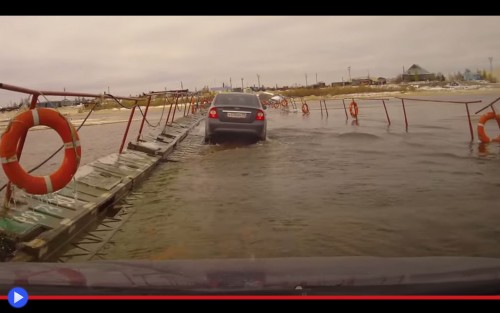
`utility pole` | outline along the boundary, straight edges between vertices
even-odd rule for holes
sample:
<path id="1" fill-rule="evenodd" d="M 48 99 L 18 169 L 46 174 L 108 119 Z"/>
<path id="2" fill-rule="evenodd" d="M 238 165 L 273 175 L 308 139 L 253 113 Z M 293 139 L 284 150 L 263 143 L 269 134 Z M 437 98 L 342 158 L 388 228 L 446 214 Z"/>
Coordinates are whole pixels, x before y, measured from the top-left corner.
<path id="1" fill-rule="evenodd" d="M 181 80 L 181 90 L 183 90 L 183 82 Z"/>
<path id="2" fill-rule="evenodd" d="M 308 85 L 307 77 L 307 73 L 305 73 L 305 80 L 306 84 L 305 87 L 309 86 Z"/>
<path id="3" fill-rule="evenodd" d="M 244 82 L 243 84 L 244 78 L 241 78 L 242 92 L 244 88 Z"/>
<path id="4" fill-rule="evenodd" d="M 232 79 L 230 76 L 230 87 L 232 90 Z"/>
<path id="5" fill-rule="evenodd" d="M 352 82 L 351 75 L 351 71 L 350 73 L 351 67 L 352 66 L 348 66 L 347 70 L 348 68 L 349 80 L 351 82 Z"/>
<path id="6" fill-rule="evenodd" d="M 316 84 L 318 84 L 318 74 L 316 72 Z"/>
<path id="7" fill-rule="evenodd" d="M 110 94 L 110 87 L 108 86 L 107 90 L 108 88 L 108 94 Z"/>
<path id="8" fill-rule="evenodd" d="M 64 86 L 64 92 L 66 92 L 66 88 Z M 64 100 L 66 100 L 66 94 L 64 97 Z"/>
<path id="9" fill-rule="evenodd" d="M 258 82 L 258 87 L 260 90 L 260 76 L 261 75 L 257 74 Z"/>

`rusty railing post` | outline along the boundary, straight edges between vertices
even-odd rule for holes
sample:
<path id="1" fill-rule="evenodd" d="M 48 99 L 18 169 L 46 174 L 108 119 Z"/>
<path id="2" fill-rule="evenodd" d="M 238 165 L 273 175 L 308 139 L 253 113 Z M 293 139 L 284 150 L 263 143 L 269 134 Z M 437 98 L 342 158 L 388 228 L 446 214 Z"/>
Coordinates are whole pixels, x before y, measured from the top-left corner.
<path id="1" fill-rule="evenodd" d="M 10 201 L 12 197 L 12 190 L 13 192 L 11 180 L 10 182 L 10 179 L 7 185 L 6 190 L 3 206 L 7 210 L 10 206 Z M 20 138 L 17 148 L 17 158 L 19 162 L 22 154 L 23 149 L 27 134 L 27 130 Z M 32 97 L 30 105 L 30 110 L 36 108 L 36 102 L 37 104 L 39 94 L 32 94 Z"/>
<path id="2" fill-rule="evenodd" d="M 342 99 L 343 104 L 346 117 L 346 120 L 348 120 L 348 115 L 345 103 L 345 99 Z"/>
<path id="3" fill-rule="evenodd" d="M 391 123 L 388 113 L 386 106 L 385 101 L 383 98 L 382 100 L 385 111 L 389 126 L 390 124 L 391 126 Z"/>
<path id="4" fill-rule="evenodd" d="M 473 129 L 471 120 L 468 104 L 469 103 L 465 103 L 468 119 L 470 132 L 471 136 L 471 141 L 475 140 L 474 139 Z"/>
<path id="5" fill-rule="evenodd" d="M 138 142 L 140 139 L 140 137 L 142 133 L 143 128 L 147 115 L 151 100 L 152 96 L 153 95 L 149 95 L 148 100 L 144 114 L 138 134 L 137 139 Z"/>
<path id="6" fill-rule="evenodd" d="M 129 118 L 126 128 L 119 151 L 119 155 L 120 154 L 124 151 L 123 150 L 126 140 L 129 130 L 131 124 L 135 111 L 138 100 L 136 100 L 132 108 Z"/>
<path id="7" fill-rule="evenodd" d="M 169 103 L 170 105 L 166 121 L 164 127 L 164 129 L 167 125 L 168 127 L 168 123 L 172 109 L 173 104 L 174 105 L 173 103 Z"/>
<path id="8" fill-rule="evenodd" d="M 172 118 L 171 124 L 173 124 L 175 119 L 175 114 L 177 110 L 178 106 L 178 103 L 179 97 L 182 95 L 178 94 L 177 95 L 176 100 L 173 113 Z"/>
<path id="9" fill-rule="evenodd" d="M 401 98 L 402 104 L 404 115 L 405 120 L 406 132 L 408 131 L 408 123 L 407 116 L 405 108 L 404 99 L 402 99 Z"/>
<path id="10" fill-rule="evenodd" d="M 184 111 L 183 115 L 184 117 L 186 116 L 187 106 L 187 102 L 188 96 L 185 96 L 184 105 Z M 183 98 L 184 100 L 184 97 Z"/>

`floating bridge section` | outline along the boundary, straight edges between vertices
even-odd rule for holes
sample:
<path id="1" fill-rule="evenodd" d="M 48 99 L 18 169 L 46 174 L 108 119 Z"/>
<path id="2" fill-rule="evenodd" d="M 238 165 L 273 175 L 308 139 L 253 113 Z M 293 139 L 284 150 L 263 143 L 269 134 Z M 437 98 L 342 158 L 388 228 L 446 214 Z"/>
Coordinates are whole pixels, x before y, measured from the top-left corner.
<path id="1" fill-rule="evenodd" d="M 78 236 L 88 230 L 91 225 L 96 225 L 106 217 L 112 215 L 114 205 L 133 190 L 141 182 L 151 174 L 152 170 L 174 150 L 177 144 L 185 138 L 191 129 L 198 125 L 205 117 L 203 107 L 211 100 L 185 91 L 153 92 L 138 98 L 126 98 L 107 95 L 94 95 L 78 93 L 42 92 L 8 85 L 0 83 L 0 88 L 32 94 L 32 110 L 36 107 L 38 95 L 48 95 L 61 96 L 65 95 L 80 96 L 91 96 L 117 100 L 125 98 L 134 102 L 121 147 L 118 152 L 96 160 L 79 168 L 72 182 L 59 191 L 45 195 L 30 195 L 10 185 L 7 186 L 6 197 L 0 218 L 0 261 L 42 261 L 56 258 L 63 248 Z M 144 124 L 147 120 L 147 112 L 153 98 L 162 98 L 169 107 L 167 120 L 163 126 L 145 135 L 142 134 Z M 128 148 L 124 149 L 130 124 L 137 106 L 143 115 L 138 137 L 128 143 Z M 143 113 L 141 108 L 136 104 L 140 101 L 147 101 L 146 109 Z M 182 112 L 182 116 L 175 119 L 176 111 Z"/>

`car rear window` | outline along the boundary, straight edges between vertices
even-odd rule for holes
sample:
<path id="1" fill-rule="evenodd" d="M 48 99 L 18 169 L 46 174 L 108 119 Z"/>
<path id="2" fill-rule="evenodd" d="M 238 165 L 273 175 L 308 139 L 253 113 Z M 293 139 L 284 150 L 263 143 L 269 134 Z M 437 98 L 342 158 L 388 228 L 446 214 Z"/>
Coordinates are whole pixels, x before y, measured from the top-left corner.
<path id="1" fill-rule="evenodd" d="M 215 103 L 216 106 L 237 106 L 256 107 L 256 108 L 260 107 L 260 102 L 256 96 L 248 95 L 226 94 L 220 94 L 216 96 Z"/>

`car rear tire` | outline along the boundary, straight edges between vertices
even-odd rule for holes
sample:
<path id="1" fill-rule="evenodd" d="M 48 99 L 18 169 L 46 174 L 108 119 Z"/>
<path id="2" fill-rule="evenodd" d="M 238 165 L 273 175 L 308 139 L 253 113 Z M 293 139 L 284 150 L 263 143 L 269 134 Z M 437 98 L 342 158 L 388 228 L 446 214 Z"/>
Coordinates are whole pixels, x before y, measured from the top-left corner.
<path id="1" fill-rule="evenodd" d="M 211 138 L 209 137 L 204 137 L 204 143 L 207 144 L 211 144 L 212 142 Z"/>
<path id="2" fill-rule="evenodd" d="M 266 141 L 267 137 L 267 132 L 264 132 L 264 133 L 260 138 L 261 141 Z"/>

